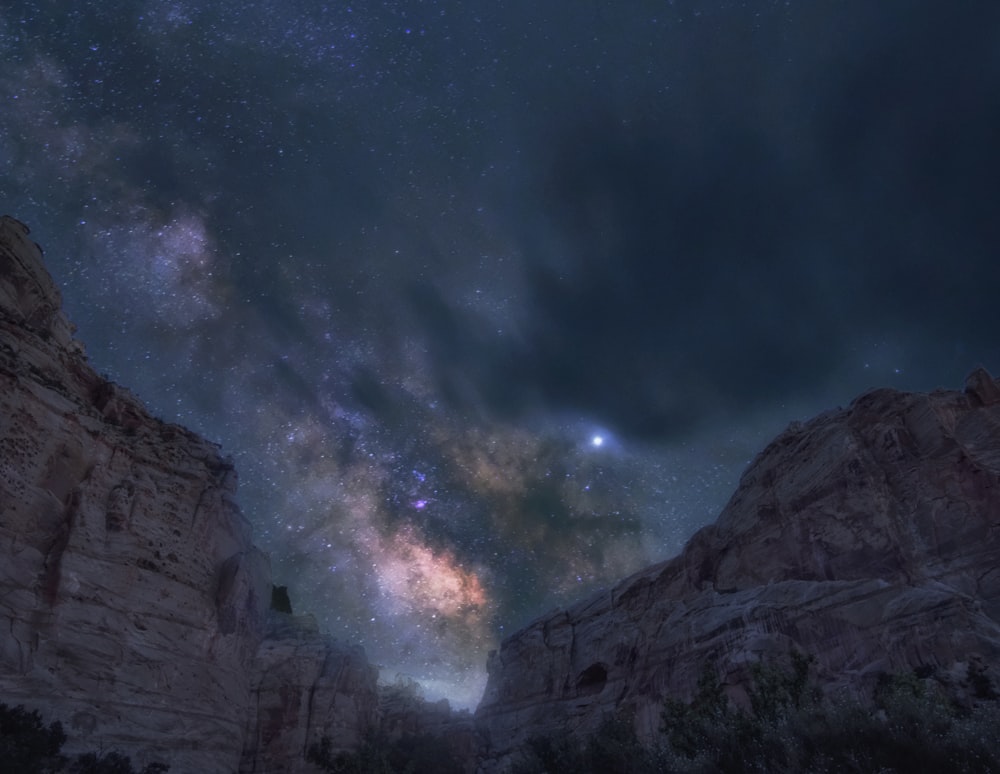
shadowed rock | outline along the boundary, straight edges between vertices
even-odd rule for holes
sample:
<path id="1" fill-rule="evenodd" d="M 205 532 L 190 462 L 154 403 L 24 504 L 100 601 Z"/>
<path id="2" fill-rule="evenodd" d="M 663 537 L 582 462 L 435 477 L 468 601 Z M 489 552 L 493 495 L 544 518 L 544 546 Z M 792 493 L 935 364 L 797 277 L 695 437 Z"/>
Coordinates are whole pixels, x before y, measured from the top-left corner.
<path id="1" fill-rule="evenodd" d="M 782 659 L 794 648 L 815 655 L 820 678 L 828 687 L 866 693 L 880 673 L 929 667 L 954 695 L 968 697 L 974 673 L 982 670 L 996 683 L 1000 674 L 1000 386 L 981 368 L 970 376 L 966 390 L 915 394 L 880 388 L 861 396 L 845 409 L 829 411 L 804 424 L 794 423 L 754 459 L 716 523 L 698 532 L 677 558 L 657 564 L 570 608 L 545 615 L 504 641 L 490 659 L 488 684 L 476 718 L 493 745 L 485 770 L 499 769 L 511 752 L 532 736 L 566 730 L 583 734 L 596 729 L 606 711 L 633 710 L 640 736 L 649 737 L 657 730 L 663 699 L 691 696 L 704 663 L 713 663 L 732 699 L 742 701 L 750 665 L 762 659 Z"/>
<path id="2" fill-rule="evenodd" d="M 133 394 L 94 373 L 61 310 L 61 299 L 24 224 L 7 217 L 0 219 L 0 632 L 0 700 L 39 710 L 45 718 L 63 720 L 68 734 L 67 753 L 99 749 L 120 751 L 140 767 L 159 760 L 179 772 L 224 772 L 243 771 L 303 771 L 305 745 L 329 735 L 337 748 L 351 747 L 376 718 L 375 673 L 360 651 L 332 644 L 314 630 L 280 628 L 266 618 L 272 590 L 269 559 L 252 542 L 252 529 L 235 502 L 237 475 L 218 447 L 183 428 L 153 418 Z"/>

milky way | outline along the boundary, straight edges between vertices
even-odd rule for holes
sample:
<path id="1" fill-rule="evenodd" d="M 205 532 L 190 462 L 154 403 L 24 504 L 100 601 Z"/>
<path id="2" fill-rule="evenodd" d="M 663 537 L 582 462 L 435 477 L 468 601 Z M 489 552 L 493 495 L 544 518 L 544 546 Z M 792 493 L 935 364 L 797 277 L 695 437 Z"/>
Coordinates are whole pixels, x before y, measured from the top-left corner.
<path id="1" fill-rule="evenodd" d="M 241 472 L 241 504 L 297 612 L 312 612 L 332 635 L 362 644 L 388 680 L 401 671 L 464 706 L 479 699 L 488 650 L 528 619 L 671 555 L 722 507 L 748 461 L 783 424 L 849 400 L 864 388 L 956 386 L 977 363 L 1000 373 L 998 191 L 1000 176 L 1000 5 L 983 3 L 881 2 L 457 2 L 72 2 L 12 0 L 0 7 L 0 205 L 33 228 L 95 367 L 134 390 L 154 412 L 221 443 Z"/>

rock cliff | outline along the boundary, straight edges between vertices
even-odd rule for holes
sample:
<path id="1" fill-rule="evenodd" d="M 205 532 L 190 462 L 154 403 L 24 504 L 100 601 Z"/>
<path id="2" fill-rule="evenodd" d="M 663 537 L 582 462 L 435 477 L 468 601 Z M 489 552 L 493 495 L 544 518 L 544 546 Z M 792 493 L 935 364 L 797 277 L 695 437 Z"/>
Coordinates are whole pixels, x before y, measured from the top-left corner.
<path id="1" fill-rule="evenodd" d="M 310 745 L 328 735 L 335 749 L 354 749 L 366 733 L 379 723 L 378 669 L 370 664 L 359 647 L 350 647 L 321 636 L 313 617 L 271 612 L 268 617 L 266 636 L 261 643 L 254 663 L 251 684 L 252 709 L 247 715 L 248 724 L 240 774 L 255 774 L 259 772 L 297 772 L 320 771 L 303 761 Z"/>
<path id="2" fill-rule="evenodd" d="M 361 652 L 331 644 L 301 620 L 268 612 L 272 592 L 269 559 L 253 545 L 250 526 L 235 502 L 236 472 L 217 446 L 176 425 L 154 419 L 134 396 L 93 372 L 62 311 L 60 297 L 25 226 L 5 216 L 0 227 L 0 701 L 39 710 L 48 720 L 62 719 L 69 737 L 66 752 L 102 749 L 125 753 L 140 767 L 154 761 L 168 762 L 174 772 L 300 772 L 305 745 L 329 734 L 336 749 L 354 745 L 364 725 L 373 722 L 377 699 L 376 674 Z"/>
<path id="3" fill-rule="evenodd" d="M 605 712 L 624 709 L 634 712 L 640 737 L 655 733 L 664 697 L 690 697 L 704 663 L 712 663 L 733 699 L 739 701 L 753 661 L 786 657 L 792 647 L 815 655 L 820 678 L 829 686 L 865 691 L 881 672 L 928 667 L 956 694 L 967 692 L 973 673 L 984 673 L 996 683 L 1000 672 L 1000 385 L 981 369 L 970 376 L 965 390 L 915 394 L 882 389 L 864 394 L 845 409 L 827 412 L 805 424 L 794 423 L 755 458 L 717 522 L 697 533 L 678 557 L 651 567 L 570 608 L 545 615 L 505 640 L 489 661 L 489 681 L 476 718 L 492 749 L 485 770 L 499 770 L 509 753 L 531 736 L 563 730 L 585 733 L 596 728 Z"/>

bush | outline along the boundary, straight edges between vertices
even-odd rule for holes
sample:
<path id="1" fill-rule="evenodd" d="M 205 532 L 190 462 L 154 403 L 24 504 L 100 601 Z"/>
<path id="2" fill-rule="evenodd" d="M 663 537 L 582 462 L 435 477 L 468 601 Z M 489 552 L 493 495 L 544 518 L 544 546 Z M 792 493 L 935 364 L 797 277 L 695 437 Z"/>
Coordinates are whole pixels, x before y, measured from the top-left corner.
<path id="1" fill-rule="evenodd" d="M 791 673 L 771 666 L 756 665 L 749 690 L 750 710 L 740 710 L 719 701 L 717 685 L 700 685 L 697 697 L 688 705 L 668 700 L 662 715 L 671 768 L 677 771 L 758 772 L 879 772 L 940 771 L 976 773 L 1000 772 L 1000 757 L 991 743 L 1000 736 L 1000 713 L 994 702 L 961 713 L 946 700 L 933 681 L 910 674 L 883 677 L 876 689 L 873 706 L 852 699 L 826 700 L 808 678 L 811 660 L 793 653 Z"/>
<path id="2" fill-rule="evenodd" d="M 311 745 L 306 756 L 307 760 L 321 767 L 324 771 L 336 774 L 461 774 L 462 768 L 443 738 L 427 734 L 405 734 L 401 738 L 391 741 L 383 734 L 370 733 L 366 735 L 357 751 L 333 753 L 330 737 L 323 737 L 319 743 Z"/>
<path id="3" fill-rule="evenodd" d="M 105 754 L 88 753 L 78 756 L 76 760 L 70 764 L 68 771 L 72 774 L 136 774 L 132 766 L 130 758 L 115 752 L 110 752 Z M 169 771 L 169 766 L 161 763 L 150 763 L 137 774 L 162 774 Z"/>
<path id="4" fill-rule="evenodd" d="M 46 727 L 38 711 L 27 711 L 22 705 L 12 708 L 0 702 L 0 771 L 19 772 L 40 772 L 61 771 L 65 760 L 59 753 L 66 740 L 66 736 L 59 722 L 55 722 Z"/>
<path id="5" fill-rule="evenodd" d="M 353 752 L 343 752 L 333 753 L 330 737 L 323 737 L 319 743 L 311 745 L 307 752 L 306 759 L 322 768 L 326 773 L 339 774 L 393 774 L 384 746 L 379 743 L 379 739 L 373 733 L 365 736 L 359 748 Z"/>
<path id="6" fill-rule="evenodd" d="M 695 758 L 703 751 L 717 745 L 729 719 L 728 702 L 712 666 L 706 663 L 699 678 L 695 696 L 689 704 L 673 699 L 666 699 L 661 715 L 662 730 L 665 734 L 673 751 L 678 754 L 689 759 Z"/>
<path id="7" fill-rule="evenodd" d="M 642 745 L 635 734 L 633 717 L 620 713 L 607 715 L 596 732 L 582 742 L 565 733 L 556 737 L 537 737 L 530 740 L 521 760 L 512 770 L 512 774 L 560 774 L 564 772 L 599 772 L 603 774 L 658 774 L 665 771 L 662 750 Z"/>
<path id="8" fill-rule="evenodd" d="M 661 739 L 644 747 L 635 736 L 632 719 L 621 715 L 609 715 L 596 733 L 584 741 L 567 734 L 532 739 L 522 752 L 522 760 L 513 770 L 514 774 L 573 772 L 603 774 L 645 774 L 649 772 L 683 772 L 687 774 L 777 774 L 839 772 L 849 774 L 901 774 L 914 771 L 953 772 L 957 774 L 1000 774 L 1000 710 L 993 689 L 970 671 L 969 683 L 979 697 L 991 696 L 973 708 L 958 708 L 947 700 L 927 671 L 882 677 L 870 703 L 850 698 L 825 698 L 810 676 L 811 658 L 792 652 L 790 669 L 760 663 L 752 669 L 746 710 L 729 704 L 713 666 L 706 664 L 691 702 L 668 699 L 662 709 Z"/>
<path id="9" fill-rule="evenodd" d="M 22 705 L 12 708 L 0 702 L 0 771 L 30 774 L 46 774 L 65 771 L 71 774 L 163 774 L 169 770 L 169 765 L 153 762 L 137 773 L 132 767 L 130 758 L 113 751 L 105 754 L 84 753 L 69 761 L 60 751 L 67 738 L 58 720 L 46 727 L 38 711 L 27 711 Z"/>

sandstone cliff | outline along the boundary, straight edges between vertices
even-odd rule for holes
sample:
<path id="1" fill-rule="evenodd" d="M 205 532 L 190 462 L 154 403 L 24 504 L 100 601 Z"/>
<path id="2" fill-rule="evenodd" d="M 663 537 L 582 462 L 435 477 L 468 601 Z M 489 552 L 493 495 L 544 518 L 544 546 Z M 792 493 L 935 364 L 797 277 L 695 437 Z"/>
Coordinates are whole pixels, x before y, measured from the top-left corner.
<path id="1" fill-rule="evenodd" d="M 45 718 L 62 720 L 69 736 L 66 752 L 102 749 L 125 753 L 140 767 L 155 760 L 170 764 L 174 772 L 300 772 L 305 746 L 328 734 L 337 749 L 354 745 L 365 725 L 374 722 L 377 699 L 375 673 L 361 652 L 327 643 L 316 631 L 287 616 L 266 616 L 271 597 L 270 560 L 253 545 L 250 526 L 235 502 L 236 472 L 215 446 L 183 428 L 152 418 L 132 394 L 95 374 L 62 311 L 60 297 L 25 226 L 7 217 L 0 219 L 0 701 L 40 710 Z"/>
<path id="2" fill-rule="evenodd" d="M 738 701 L 753 661 L 784 657 L 792 647 L 816 655 L 820 678 L 829 686 L 861 691 L 880 673 L 927 666 L 960 697 L 974 672 L 982 671 L 996 683 L 1000 675 L 1000 386 L 983 370 L 971 374 L 965 391 L 912 394 L 882 388 L 861 396 L 845 409 L 828 412 L 804 424 L 793 423 L 754 460 L 717 522 L 696 534 L 678 557 L 649 568 L 572 607 L 545 615 L 504 641 L 489 663 L 489 681 L 476 717 L 492 748 L 484 770 L 499 770 L 510 752 L 531 736 L 564 730 L 586 733 L 597 727 L 605 711 L 633 710 L 640 736 L 653 734 L 664 697 L 690 697 L 704 663 L 713 663 L 731 696 Z"/>
<path id="3" fill-rule="evenodd" d="M 335 749 L 354 749 L 368 731 L 375 728 L 379 722 L 378 669 L 370 664 L 359 647 L 350 647 L 321 636 L 313 617 L 270 612 L 266 633 L 255 659 L 251 684 L 252 707 L 247 716 L 246 742 L 240 768 L 240 773 L 320 771 L 303 761 L 309 746 L 328 736 Z"/>

